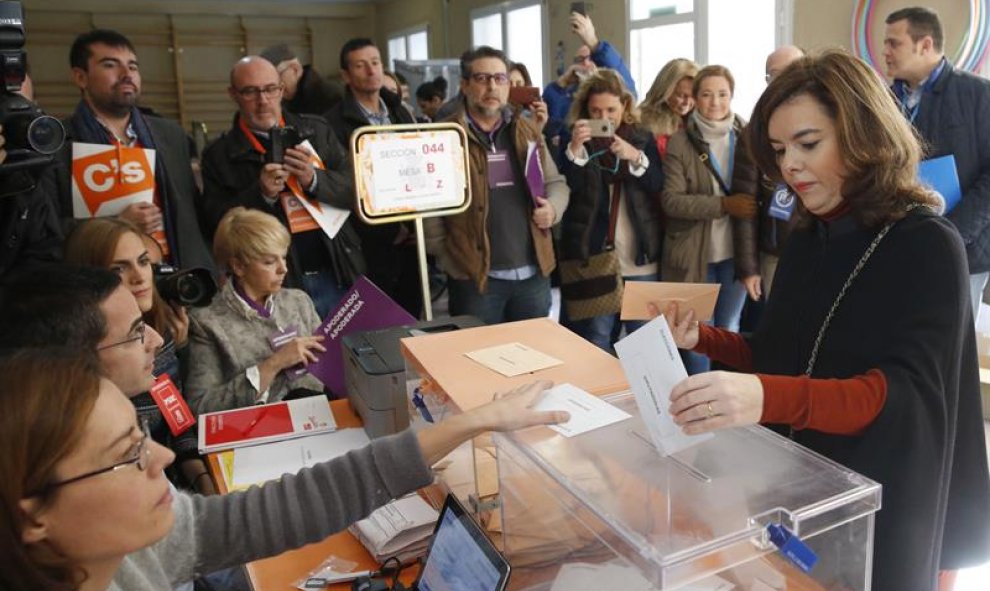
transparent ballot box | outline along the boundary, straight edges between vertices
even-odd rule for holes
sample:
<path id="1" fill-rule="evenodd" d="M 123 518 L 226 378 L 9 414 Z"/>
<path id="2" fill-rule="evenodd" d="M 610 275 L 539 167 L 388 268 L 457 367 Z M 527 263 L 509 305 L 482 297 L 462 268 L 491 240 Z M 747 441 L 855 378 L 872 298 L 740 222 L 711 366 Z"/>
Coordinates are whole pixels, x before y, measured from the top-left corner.
<path id="1" fill-rule="evenodd" d="M 880 485 L 759 426 L 718 431 L 713 438 L 665 458 L 655 450 L 631 395 L 625 394 L 606 398 L 634 417 L 569 439 L 543 427 L 496 435 L 503 549 L 513 568 L 510 589 L 576 591 L 588 589 L 719 591 L 864 591 L 870 589 L 874 514 L 880 507 Z M 773 543 L 770 530 L 795 536 L 783 549 Z"/>

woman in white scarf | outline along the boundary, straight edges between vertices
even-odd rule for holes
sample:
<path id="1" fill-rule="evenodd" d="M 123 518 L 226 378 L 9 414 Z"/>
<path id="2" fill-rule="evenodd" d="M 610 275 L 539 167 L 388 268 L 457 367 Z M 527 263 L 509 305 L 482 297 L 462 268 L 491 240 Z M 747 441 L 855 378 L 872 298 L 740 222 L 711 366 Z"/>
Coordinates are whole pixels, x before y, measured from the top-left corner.
<path id="1" fill-rule="evenodd" d="M 660 278 L 667 281 L 719 283 L 721 287 L 715 310 L 714 325 L 737 332 L 741 313 L 745 300 L 745 289 L 735 276 L 734 241 L 754 238 L 756 233 L 741 227 L 755 222 L 756 204 L 752 197 L 732 193 L 731 188 L 737 150 L 741 150 L 736 140 L 745 122 L 731 111 L 734 81 L 730 72 L 722 66 L 707 66 L 699 71 L 694 81 L 695 110 L 688 116 L 685 128 L 671 137 L 664 166 L 665 183 L 661 201 L 667 219 Z M 690 374 L 708 370 L 708 359 L 689 354 L 685 359 Z"/>

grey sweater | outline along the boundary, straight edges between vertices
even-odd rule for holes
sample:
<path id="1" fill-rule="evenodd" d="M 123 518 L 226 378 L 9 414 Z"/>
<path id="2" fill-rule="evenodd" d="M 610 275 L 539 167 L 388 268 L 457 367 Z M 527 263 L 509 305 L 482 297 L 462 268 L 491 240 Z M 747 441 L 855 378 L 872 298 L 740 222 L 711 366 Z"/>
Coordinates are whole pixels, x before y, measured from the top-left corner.
<path id="1" fill-rule="evenodd" d="M 196 414 L 224 410 L 254 405 L 259 394 L 247 377 L 246 370 L 274 354 L 268 337 L 279 331 L 294 327 L 300 336 L 311 336 L 321 322 L 307 293 L 300 290 L 285 288 L 273 295 L 274 304 L 271 316 L 265 319 L 245 304 L 234 291 L 232 281 L 228 281 L 208 307 L 190 309 L 189 348 L 189 371 L 185 383 L 185 392 L 190 406 Z M 292 388 L 306 388 L 322 392 L 323 384 L 309 373 L 290 380 L 285 372 L 280 372 L 270 384 L 268 402 L 275 402 L 284 398 Z"/>
<path id="2" fill-rule="evenodd" d="M 370 445 L 335 459 L 246 491 L 207 497 L 177 493 L 174 502 L 175 522 L 167 537 L 152 546 L 127 555 L 109 587 L 109 591 L 167 591 L 200 575 L 279 553 L 321 540 L 359 520 L 390 500 L 431 483 L 432 475 L 422 456 L 414 434 L 408 430 L 400 434 L 374 440 Z"/>

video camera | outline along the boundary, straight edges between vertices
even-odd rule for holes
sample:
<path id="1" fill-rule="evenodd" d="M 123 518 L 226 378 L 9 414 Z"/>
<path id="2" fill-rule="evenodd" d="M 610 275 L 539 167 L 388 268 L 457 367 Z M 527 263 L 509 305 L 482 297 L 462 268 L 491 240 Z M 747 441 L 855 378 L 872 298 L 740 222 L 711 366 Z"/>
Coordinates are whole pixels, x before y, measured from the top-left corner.
<path id="1" fill-rule="evenodd" d="M 51 162 L 65 141 L 66 133 L 59 119 L 46 115 L 36 104 L 17 94 L 26 78 L 26 55 L 23 49 L 25 38 L 22 7 L 19 1 L 0 0 L 0 70 L 3 86 L 0 90 L 0 124 L 6 142 L 4 146 L 8 156 L 0 166 L 0 174 L 43 166 Z"/>
<path id="2" fill-rule="evenodd" d="M 158 293 L 165 301 L 187 307 L 204 307 L 209 305 L 219 289 L 209 270 L 202 268 L 192 268 L 184 270 L 179 270 L 171 265 L 160 264 L 153 267 L 155 286 Z"/>

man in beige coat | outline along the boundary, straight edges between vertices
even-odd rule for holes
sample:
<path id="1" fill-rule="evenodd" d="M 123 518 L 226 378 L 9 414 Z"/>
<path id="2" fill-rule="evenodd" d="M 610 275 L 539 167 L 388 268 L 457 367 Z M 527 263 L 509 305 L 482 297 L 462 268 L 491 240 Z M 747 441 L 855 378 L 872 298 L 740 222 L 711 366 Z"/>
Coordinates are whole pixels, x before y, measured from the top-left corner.
<path id="1" fill-rule="evenodd" d="M 537 125 L 523 117 L 517 117 L 506 107 L 508 95 L 508 61 L 504 53 L 488 46 L 465 52 L 461 59 L 463 105 L 453 119 L 465 128 L 469 139 L 469 180 L 472 192 L 472 202 L 469 210 L 457 215 L 427 220 L 427 250 L 438 257 L 449 278 L 449 306 L 451 315 L 466 314 L 475 316 L 490 324 L 547 316 L 551 301 L 549 275 L 556 265 L 550 228 L 560 221 L 569 199 L 568 188 L 549 155 Z M 524 174 L 527 153 L 534 148 L 542 165 L 544 180 L 541 194 L 530 190 Z M 537 111 L 535 117 L 546 117 L 545 111 Z"/>

